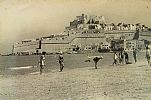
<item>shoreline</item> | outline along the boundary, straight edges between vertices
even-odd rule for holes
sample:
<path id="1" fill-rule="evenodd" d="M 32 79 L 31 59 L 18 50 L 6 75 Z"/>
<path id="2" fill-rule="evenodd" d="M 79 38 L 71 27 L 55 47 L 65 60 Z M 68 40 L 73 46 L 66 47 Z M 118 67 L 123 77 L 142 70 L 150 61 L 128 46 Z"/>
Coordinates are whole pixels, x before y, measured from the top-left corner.
<path id="1" fill-rule="evenodd" d="M 3 57 L 2 56 L 0 64 L 1 63 L 0 67 L 1 69 L 1 74 L 4 75 L 9 75 L 7 74 L 13 75 L 17 75 L 21 74 L 24 75 L 30 73 L 39 71 L 38 60 L 39 62 L 39 56 L 17 56 L 15 57 L 11 56 L 13 57 Z M 92 58 L 90 62 L 85 62 L 88 58 L 89 57 L 85 54 L 66 54 L 65 56 L 64 54 L 64 59 L 65 69 L 69 68 L 70 69 L 81 68 L 94 66 L 94 63 Z M 55 55 L 49 55 L 47 56 L 46 57 L 46 61 L 45 63 L 46 65 L 44 69 L 44 72 L 48 73 L 52 71 L 53 70 L 59 70 L 59 65 L 57 57 L 59 56 Z M 113 57 L 114 57 L 113 53 L 103 53 L 105 54 L 97 53 L 91 53 L 93 54 L 89 54 L 89 56 L 101 56 L 105 57 L 98 62 L 98 66 L 110 66 L 113 62 Z M 138 61 L 144 60 L 144 52 L 138 52 L 138 58 L 137 56 Z M 132 53 L 130 51 L 129 56 L 129 58 L 130 62 L 134 63 L 134 61 Z"/>
<path id="2" fill-rule="evenodd" d="M 91 99 L 98 100 L 145 100 L 150 100 L 151 95 L 151 85 L 150 87 L 151 78 L 150 80 L 151 74 L 151 67 L 147 66 L 147 62 L 142 61 L 138 62 L 139 63 L 120 66 L 98 66 L 98 69 L 94 69 L 94 67 L 88 67 L 71 69 L 65 68 L 62 73 L 57 71 L 59 70 L 53 70 L 50 72 L 39 75 L 39 72 L 35 73 L 23 75 L 11 76 L 12 77 L 7 76 L 3 77 L 4 76 L 0 76 L 0 98 L 8 100 L 13 100 L 15 99 L 28 100 L 42 99 L 47 100 L 64 100 L 68 99 L 79 100 L 93 100 Z"/>

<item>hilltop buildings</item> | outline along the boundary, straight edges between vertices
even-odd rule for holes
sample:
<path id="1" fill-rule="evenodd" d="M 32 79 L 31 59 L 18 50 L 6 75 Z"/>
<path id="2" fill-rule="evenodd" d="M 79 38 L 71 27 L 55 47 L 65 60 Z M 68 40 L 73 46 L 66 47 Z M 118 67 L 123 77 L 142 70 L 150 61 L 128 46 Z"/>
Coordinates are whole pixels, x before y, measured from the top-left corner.
<path id="1" fill-rule="evenodd" d="M 104 16 L 90 16 L 83 14 L 80 16 L 76 16 L 76 19 L 70 22 L 70 26 L 66 27 L 66 30 L 62 33 L 58 35 L 56 35 L 56 34 L 45 37 L 38 38 L 36 39 L 24 40 L 18 43 L 14 44 L 14 48 L 13 53 L 20 55 L 25 54 L 35 54 L 44 51 L 47 53 L 56 53 L 60 51 L 66 52 L 75 51 L 81 52 L 85 51 L 89 51 L 94 52 L 98 51 L 98 47 L 100 49 L 113 51 L 114 50 L 119 50 L 123 49 L 126 50 L 130 50 L 133 48 L 138 48 L 142 51 L 145 47 L 143 46 L 144 42 L 143 40 L 139 40 L 139 32 L 145 30 L 147 30 L 147 27 L 145 25 L 137 24 L 136 25 L 132 24 L 118 23 L 117 25 L 113 23 L 110 24 L 106 23 Z"/>

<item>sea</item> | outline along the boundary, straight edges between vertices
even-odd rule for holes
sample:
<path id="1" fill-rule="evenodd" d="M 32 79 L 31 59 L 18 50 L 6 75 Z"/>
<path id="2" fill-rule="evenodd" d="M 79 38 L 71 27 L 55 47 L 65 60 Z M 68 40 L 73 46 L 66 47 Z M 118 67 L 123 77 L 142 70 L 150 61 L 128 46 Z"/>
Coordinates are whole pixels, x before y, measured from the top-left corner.
<path id="1" fill-rule="evenodd" d="M 39 62 L 40 55 L 32 55 L 28 56 L 0 56 L 0 75 L 21 75 L 28 74 L 32 73 L 40 71 L 39 70 L 39 66 L 38 62 Z M 64 54 L 64 65 L 65 65 L 64 69 L 73 69 L 77 68 L 90 67 L 94 68 L 94 63 L 92 59 L 91 60 L 90 62 L 86 62 L 84 61 L 88 59 L 87 55 L 92 56 L 103 56 L 103 60 L 102 58 L 98 63 L 98 69 L 100 66 L 100 68 L 107 65 L 112 66 L 114 54 L 112 53 L 92 53 L 88 54 Z M 45 65 L 43 73 L 51 72 L 53 70 L 59 71 L 58 55 L 57 54 L 54 54 L 50 55 L 46 55 L 45 60 Z M 138 61 L 142 61 L 142 59 L 145 59 L 145 52 L 141 51 L 140 51 L 138 52 L 137 53 L 137 57 Z M 133 63 L 134 63 L 133 55 L 132 52 L 128 52 L 129 56 L 129 61 Z"/>

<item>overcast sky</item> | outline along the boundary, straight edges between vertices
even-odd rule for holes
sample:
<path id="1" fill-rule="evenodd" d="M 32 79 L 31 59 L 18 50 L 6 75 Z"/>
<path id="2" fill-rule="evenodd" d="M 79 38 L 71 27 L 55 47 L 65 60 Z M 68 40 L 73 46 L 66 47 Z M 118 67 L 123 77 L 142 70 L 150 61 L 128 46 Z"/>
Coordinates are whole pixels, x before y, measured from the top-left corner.
<path id="1" fill-rule="evenodd" d="M 63 29 L 70 24 L 68 23 L 73 20 L 77 15 L 81 15 L 83 13 L 91 15 L 101 15 L 105 16 L 106 22 L 110 23 L 112 22 L 116 23 L 120 22 L 131 23 L 142 23 L 148 25 L 146 26 L 151 26 L 151 0 L 0 0 L 0 52 L 3 53 L 7 53 L 11 51 L 11 45 L 12 43 L 20 41 L 24 39 L 33 38 L 44 36 L 46 36 L 50 34 L 60 33 L 65 30 Z"/>

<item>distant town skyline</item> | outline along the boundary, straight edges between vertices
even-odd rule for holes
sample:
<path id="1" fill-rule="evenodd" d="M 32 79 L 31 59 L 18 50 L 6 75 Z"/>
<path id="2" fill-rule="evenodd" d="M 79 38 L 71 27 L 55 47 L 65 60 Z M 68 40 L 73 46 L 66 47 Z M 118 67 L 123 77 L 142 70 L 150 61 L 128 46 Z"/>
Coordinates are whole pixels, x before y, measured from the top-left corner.
<path id="1" fill-rule="evenodd" d="M 151 27 L 150 19 L 151 11 L 151 1 L 149 0 L 20 0 L 0 0 L 0 49 L 0 53 L 10 53 L 12 48 L 11 47 L 13 43 L 21 40 L 31 38 L 35 38 L 49 35 L 50 34 L 60 33 L 64 31 L 66 26 L 69 26 L 69 22 L 73 20 L 77 15 L 81 15 L 82 13 L 92 15 L 101 15 L 105 17 L 107 23 L 118 23 L 120 22 L 136 24 L 137 23 L 141 23 Z"/>

